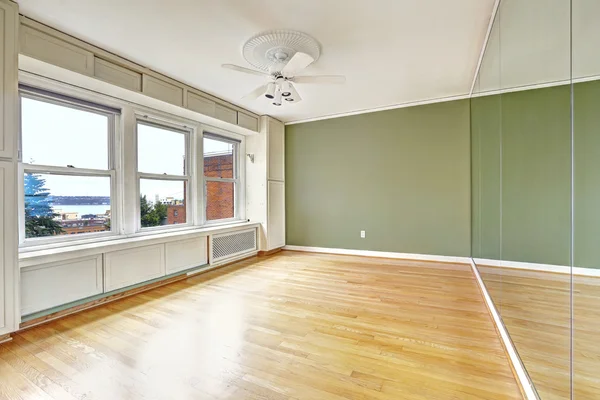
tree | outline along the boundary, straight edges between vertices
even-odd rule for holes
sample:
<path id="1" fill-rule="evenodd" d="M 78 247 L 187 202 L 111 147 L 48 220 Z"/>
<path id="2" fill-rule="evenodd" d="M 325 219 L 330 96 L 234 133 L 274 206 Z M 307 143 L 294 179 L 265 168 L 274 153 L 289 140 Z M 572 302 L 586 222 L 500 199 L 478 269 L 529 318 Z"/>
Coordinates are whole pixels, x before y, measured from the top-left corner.
<path id="1" fill-rule="evenodd" d="M 60 223 L 54 219 L 58 214 L 54 213 L 52 206 L 52 199 L 48 190 L 45 186 L 45 180 L 36 174 L 26 173 L 24 177 L 25 213 L 25 219 L 26 237 L 40 237 L 60 234 L 64 232 Z"/>
<path id="2" fill-rule="evenodd" d="M 164 220 L 167 218 L 167 206 L 158 202 L 154 204 L 148 202 L 147 197 L 144 195 L 140 197 L 140 211 L 141 223 L 142 227 L 149 227 L 162 225 Z"/>

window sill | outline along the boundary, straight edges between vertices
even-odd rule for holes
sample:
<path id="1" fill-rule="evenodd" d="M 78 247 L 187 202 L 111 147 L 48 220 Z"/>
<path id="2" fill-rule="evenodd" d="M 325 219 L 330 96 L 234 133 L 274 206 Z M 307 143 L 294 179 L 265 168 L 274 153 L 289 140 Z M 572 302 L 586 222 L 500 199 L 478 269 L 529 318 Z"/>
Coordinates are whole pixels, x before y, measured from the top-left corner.
<path id="1" fill-rule="evenodd" d="M 233 230 L 238 230 L 244 228 L 252 228 L 261 225 L 255 222 L 238 222 L 224 225 L 213 226 L 193 227 L 185 229 L 156 232 L 142 232 L 129 235 L 114 236 L 106 239 L 106 240 L 82 243 L 75 243 L 71 242 L 62 246 L 49 248 L 46 246 L 27 247 L 19 249 L 19 264 L 20 268 L 73 258 L 136 247 L 141 246 L 175 241 L 213 234 L 222 233 Z"/>

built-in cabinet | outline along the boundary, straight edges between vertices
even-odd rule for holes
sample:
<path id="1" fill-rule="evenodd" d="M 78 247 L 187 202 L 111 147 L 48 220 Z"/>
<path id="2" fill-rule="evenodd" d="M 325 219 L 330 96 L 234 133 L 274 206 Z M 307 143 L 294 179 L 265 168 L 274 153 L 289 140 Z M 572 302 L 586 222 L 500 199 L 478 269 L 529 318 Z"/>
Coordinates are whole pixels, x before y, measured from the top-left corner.
<path id="1" fill-rule="evenodd" d="M 258 116 L 250 112 L 155 72 L 126 60 L 25 17 L 20 17 L 21 28 L 19 37 L 20 51 L 23 55 L 72 71 L 104 81 L 117 86 L 137 92 L 141 92 L 150 97 L 209 116 L 216 119 L 254 131 L 258 131 Z"/>
<path id="2" fill-rule="evenodd" d="M 246 183 L 247 215 L 251 220 L 261 222 L 260 249 L 264 251 L 268 251 L 285 246 L 285 127 L 283 123 L 271 117 L 263 116 L 260 120 L 260 131 L 258 135 L 248 137 L 246 143 L 246 151 L 254 157 L 248 159 L 246 167 L 247 178 Z"/>
<path id="3" fill-rule="evenodd" d="M 17 117 L 17 87 L 18 83 L 17 70 L 18 7 L 15 3 L 5 0 L 0 0 L 0 90 L 2 94 L 0 98 L 0 341 L 2 335 L 14 331 L 18 321 L 17 313 L 18 279 L 18 267 L 17 262 L 18 253 L 17 190 L 17 134 L 18 130 Z"/>

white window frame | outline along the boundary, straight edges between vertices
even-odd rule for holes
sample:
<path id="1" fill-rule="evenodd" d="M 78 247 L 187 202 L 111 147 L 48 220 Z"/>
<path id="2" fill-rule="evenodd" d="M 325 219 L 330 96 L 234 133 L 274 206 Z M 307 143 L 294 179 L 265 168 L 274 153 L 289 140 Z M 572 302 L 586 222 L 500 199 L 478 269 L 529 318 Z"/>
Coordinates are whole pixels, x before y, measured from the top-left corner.
<path id="1" fill-rule="evenodd" d="M 147 113 L 136 111 L 134 128 L 135 132 L 135 149 L 136 191 L 137 195 L 135 215 L 136 215 L 136 232 L 149 232 L 176 229 L 188 228 L 194 225 L 194 214 L 192 205 L 194 200 L 193 181 L 194 172 L 192 168 L 192 156 L 191 145 L 192 139 L 195 129 L 187 125 L 178 123 L 173 120 L 165 119 L 160 117 L 148 115 Z M 139 171 L 138 158 L 138 124 L 143 124 L 174 132 L 178 134 L 183 134 L 185 138 L 185 169 L 186 173 L 183 175 L 159 174 Z M 151 227 L 142 227 L 140 211 L 141 208 L 140 201 L 141 194 L 140 189 L 140 183 L 141 179 L 180 181 L 185 182 L 186 191 L 185 196 L 186 222 L 181 224 L 162 225 Z"/>
<path id="2" fill-rule="evenodd" d="M 117 180 L 117 162 L 115 158 L 115 144 L 119 135 L 120 119 L 120 113 L 107 111 L 107 109 L 112 107 L 95 104 L 83 99 L 67 97 L 59 93 L 47 92 L 44 88 L 38 91 L 20 87 L 19 92 L 19 196 L 19 247 L 37 246 L 46 244 L 79 241 L 92 238 L 100 238 L 120 235 L 121 229 L 120 209 L 117 205 L 119 196 Z M 60 106 L 93 113 L 108 117 L 107 143 L 108 157 L 106 170 L 59 166 L 53 166 L 25 163 L 22 159 L 21 98 L 27 98 Z M 24 173 L 46 174 L 68 176 L 108 177 L 110 181 L 111 230 L 103 232 L 93 232 L 74 235 L 61 235 L 31 238 L 26 238 L 25 217 Z"/>
<path id="3" fill-rule="evenodd" d="M 245 171 L 244 167 L 245 147 L 245 142 L 241 136 L 224 130 L 210 127 L 203 127 L 199 150 L 201 157 L 201 163 L 199 166 L 199 175 L 201 175 L 202 205 L 202 225 L 209 226 L 228 224 L 243 221 L 245 218 Z M 204 156 L 203 143 L 205 137 L 214 140 L 219 140 L 233 144 L 234 153 L 233 157 L 234 161 L 234 178 L 224 178 L 206 177 L 204 174 Z M 217 182 L 229 182 L 234 183 L 234 217 L 215 220 L 208 220 L 206 215 L 207 203 L 207 187 L 206 183 L 210 181 Z"/>

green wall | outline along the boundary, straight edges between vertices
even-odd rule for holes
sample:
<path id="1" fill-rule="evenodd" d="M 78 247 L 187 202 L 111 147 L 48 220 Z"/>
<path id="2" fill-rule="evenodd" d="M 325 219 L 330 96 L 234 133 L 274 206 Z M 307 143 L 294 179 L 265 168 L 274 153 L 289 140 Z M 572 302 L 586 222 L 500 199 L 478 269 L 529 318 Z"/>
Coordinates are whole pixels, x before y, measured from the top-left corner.
<path id="1" fill-rule="evenodd" d="M 570 265 L 571 211 L 571 167 L 570 86 L 560 86 L 549 88 L 509 93 L 499 95 L 473 98 L 471 102 L 472 114 L 473 206 L 473 257 L 559 265 Z"/>
<path id="2" fill-rule="evenodd" d="M 574 163 L 571 159 L 571 89 L 569 85 L 510 93 L 286 126 L 286 172 L 287 244 L 294 245 L 450 255 L 558 265 L 571 265 L 571 173 L 574 177 L 574 217 L 573 248 L 574 266 L 600 269 L 600 80 L 573 85 Z M 367 239 L 360 239 L 359 230 L 367 230 Z"/>
<path id="3" fill-rule="evenodd" d="M 574 85 L 574 184 L 574 265 L 578 267 L 595 268 L 600 268 L 600 81 L 593 81 Z"/>
<path id="4" fill-rule="evenodd" d="M 286 209 L 287 245 L 293 245 L 458 256 L 470 256 L 470 109 L 468 99 L 345 117 L 286 126 Z M 366 239 L 360 239 L 360 230 L 366 230 Z"/>

